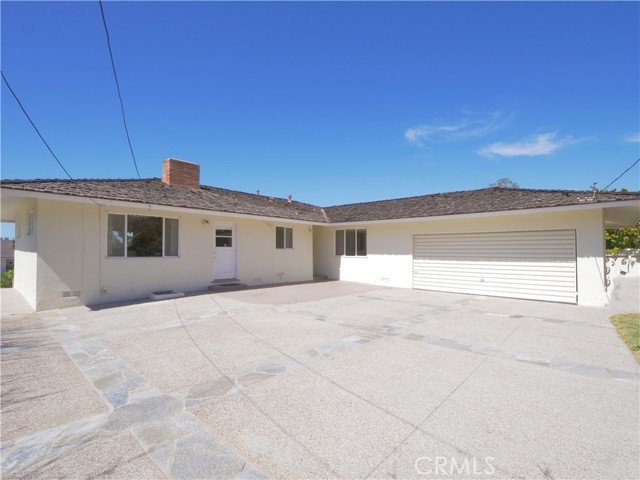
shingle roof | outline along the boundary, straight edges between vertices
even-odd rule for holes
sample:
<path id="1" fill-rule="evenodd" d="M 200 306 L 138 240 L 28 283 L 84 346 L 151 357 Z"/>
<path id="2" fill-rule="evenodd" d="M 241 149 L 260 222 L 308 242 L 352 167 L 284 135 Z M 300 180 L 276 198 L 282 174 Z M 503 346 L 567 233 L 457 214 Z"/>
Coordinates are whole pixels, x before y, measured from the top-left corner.
<path id="1" fill-rule="evenodd" d="M 592 200 L 592 191 L 517 189 L 493 187 L 477 190 L 461 191 L 362 203 L 349 204 L 325 208 L 325 212 L 333 223 L 355 222 L 398 219 L 491 212 L 578 205 L 589 203 L 603 203 L 626 200 L 640 199 L 640 193 L 599 193 L 596 201 Z"/>
<path id="2" fill-rule="evenodd" d="M 168 185 L 157 179 L 87 179 L 82 180 L 4 180 L 1 185 L 3 189 L 20 190 L 92 198 L 96 200 L 113 200 L 241 214 L 307 221 L 317 223 L 341 223 L 413 218 L 519 210 L 600 203 L 640 199 L 640 193 L 633 192 L 599 193 L 597 200 L 592 200 L 592 191 L 515 189 L 493 187 L 477 190 L 442 193 L 388 200 L 350 204 L 323 208 L 305 203 L 235 191 L 202 185 L 199 191 Z"/>
<path id="3" fill-rule="evenodd" d="M 290 203 L 285 199 L 257 195 L 214 187 L 202 186 L 200 190 L 195 190 L 173 186 L 164 183 L 159 179 L 152 178 L 143 180 L 111 179 L 56 180 L 10 180 L 2 181 L 1 188 L 92 198 L 99 203 L 103 200 L 125 201 L 224 212 L 300 220 L 314 222 L 326 222 L 321 208 L 308 204 L 295 201 Z"/>

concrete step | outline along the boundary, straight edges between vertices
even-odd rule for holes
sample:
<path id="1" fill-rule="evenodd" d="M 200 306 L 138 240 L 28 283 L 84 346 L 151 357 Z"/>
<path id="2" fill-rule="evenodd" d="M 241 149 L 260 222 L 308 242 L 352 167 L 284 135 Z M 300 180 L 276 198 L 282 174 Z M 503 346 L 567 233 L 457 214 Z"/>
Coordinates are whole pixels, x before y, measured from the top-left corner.
<path id="1" fill-rule="evenodd" d="M 216 293 L 229 292 L 234 291 L 245 290 L 249 287 L 247 285 L 235 279 L 229 279 L 225 280 L 217 280 L 213 282 L 208 288 L 209 291 Z"/>

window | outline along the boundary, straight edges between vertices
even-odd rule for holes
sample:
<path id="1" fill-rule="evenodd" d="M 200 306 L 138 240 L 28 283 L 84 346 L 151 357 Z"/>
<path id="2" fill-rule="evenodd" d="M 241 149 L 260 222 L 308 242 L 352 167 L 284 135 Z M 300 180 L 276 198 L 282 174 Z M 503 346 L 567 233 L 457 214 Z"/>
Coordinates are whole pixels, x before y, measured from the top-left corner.
<path id="1" fill-rule="evenodd" d="M 288 227 L 276 227 L 276 249 L 293 249 L 293 229 Z"/>
<path id="2" fill-rule="evenodd" d="M 343 234 L 345 234 L 344 230 L 338 230 L 334 233 L 336 233 L 335 252 L 335 254 L 340 256 L 344 255 L 345 251 L 344 239 L 345 235 Z"/>
<path id="3" fill-rule="evenodd" d="M 178 256 L 179 228 L 179 219 L 136 215 L 108 214 L 107 239 L 107 256 L 112 257 L 149 257 Z"/>
<path id="4" fill-rule="evenodd" d="M 108 214 L 108 256 L 124 256 L 124 247 L 125 215 L 114 215 Z"/>
<path id="5" fill-rule="evenodd" d="M 216 229 L 216 247 L 229 247 L 229 248 L 233 247 L 233 234 L 232 229 Z"/>
<path id="6" fill-rule="evenodd" d="M 167 218 L 165 220 L 164 249 L 164 256 L 178 256 L 179 228 L 179 219 Z"/>
<path id="7" fill-rule="evenodd" d="M 335 254 L 339 256 L 367 256 L 367 233 L 365 229 L 348 229 L 346 230 L 335 230 Z"/>

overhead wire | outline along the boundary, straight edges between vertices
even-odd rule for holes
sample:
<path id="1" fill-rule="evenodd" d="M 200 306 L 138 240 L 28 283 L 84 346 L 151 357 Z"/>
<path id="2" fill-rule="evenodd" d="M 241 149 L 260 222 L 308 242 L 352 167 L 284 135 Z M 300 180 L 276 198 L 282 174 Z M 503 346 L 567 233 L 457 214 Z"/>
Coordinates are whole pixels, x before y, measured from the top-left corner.
<path id="1" fill-rule="evenodd" d="M 10 92 L 16 101 L 21 110 L 29 122 L 36 132 L 38 136 L 44 144 L 57 163 L 60 167 L 65 173 L 70 180 L 75 180 L 68 171 L 54 152 L 37 127 L 8 81 L 3 71 L 0 72 L 2 79 Z M 99 206 L 104 206 L 90 197 L 86 197 L 94 203 Z"/>
<path id="2" fill-rule="evenodd" d="M 639 158 L 624 171 L 610 183 L 605 187 L 601 190 L 605 190 L 607 189 L 623 176 L 637 164 L 640 162 L 640 158 Z"/>
<path id="3" fill-rule="evenodd" d="M 134 152 L 127 124 L 124 106 L 119 83 L 116 69 L 111 45 L 109 32 L 103 7 L 102 0 L 98 0 L 99 4 L 104 28 L 106 36 L 107 43 L 112 69 L 114 76 L 122 117 L 124 127 L 129 148 L 137 175 L 140 180 L 141 178 Z"/>
<path id="4" fill-rule="evenodd" d="M 11 86 L 5 76 L 4 72 L 0 72 L 2 77 L 2 79 L 19 106 L 23 113 L 53 157 L 68 177 L 69 179 L 73 180 L 73 178 L 53 151 L 29 115 Z"/>

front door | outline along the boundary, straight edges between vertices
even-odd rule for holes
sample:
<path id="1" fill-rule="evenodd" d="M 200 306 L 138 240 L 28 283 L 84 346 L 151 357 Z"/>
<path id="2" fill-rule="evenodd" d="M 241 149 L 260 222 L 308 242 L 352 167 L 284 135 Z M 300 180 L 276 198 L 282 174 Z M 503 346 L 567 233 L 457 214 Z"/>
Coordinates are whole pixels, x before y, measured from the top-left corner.
<path id="1" fill-rule="evenodd" d="M 235 228 L 235 224 L 216 224 L 215 229 L 214 264 L 214 280 L 225 279 L 232 279 L 236 277 L 236 249 Z"/>

